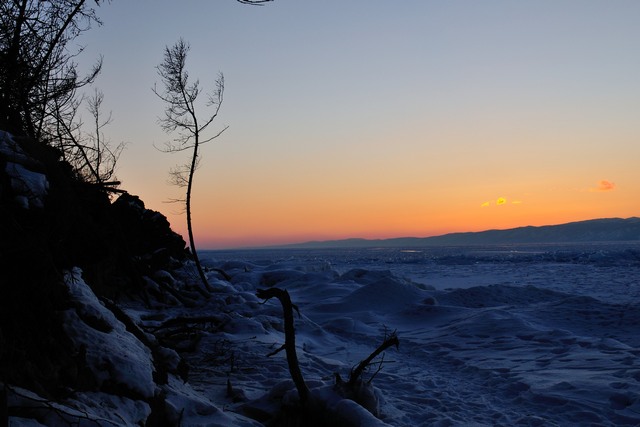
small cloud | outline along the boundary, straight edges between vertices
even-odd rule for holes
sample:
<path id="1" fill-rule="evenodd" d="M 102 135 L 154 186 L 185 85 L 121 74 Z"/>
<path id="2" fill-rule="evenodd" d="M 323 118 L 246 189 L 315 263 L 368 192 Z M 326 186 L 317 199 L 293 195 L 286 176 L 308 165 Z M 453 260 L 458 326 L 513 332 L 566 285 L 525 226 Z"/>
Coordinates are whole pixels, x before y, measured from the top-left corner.
<path id="1" fill-rule="evenodd" d="M 507 198 L 503 197 L 496 198 L 498 199 L 483 202 L 480 206 L 480 207 L 484 208 L 489 207 L 495 204 L 496 206 L 500 206 L 509 204 L 518 205 L 524 203 L 520 200 L 516 200 L 508 201 Z"/>
<path id="2" fill-rule="evenodd" d="M 614 190 L 616 186 L 613 182 L 606 180 L 603 180 L 599 181 L 598 186 L 594 188 L 590 188 L 589 192 L 590 191 L 593 192 L 597 192 L 610 191 Z"/>

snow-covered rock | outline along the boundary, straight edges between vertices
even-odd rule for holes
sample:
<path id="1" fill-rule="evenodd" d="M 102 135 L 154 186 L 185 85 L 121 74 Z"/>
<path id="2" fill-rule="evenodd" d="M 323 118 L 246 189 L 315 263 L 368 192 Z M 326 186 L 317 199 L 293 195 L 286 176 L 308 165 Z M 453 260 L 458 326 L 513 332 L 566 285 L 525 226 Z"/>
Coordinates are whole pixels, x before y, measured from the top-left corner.
<path id="1" fill-rule="evenodd" d="M 153 396 L 156 387 L 153 380 L 153 364 L 150 350 L 146 347 L 117 320 L 112 312 L 103 306 L 91 289 L 83 280 L 80 268 L 75 268 L 65 274 L 65 282 L 75 306 L 64 313 L 64 327 L 77 349 L 86 353 L 86 362 L 99 386 L 120 387 L 134 395 L 149 399 Z"/>
<path id="2" fill-rule="evenodd" d="M 10 133 L 0 130 L 0 156 L 4 161 L 4 171 L 9 178 L 11 190 L 13 194 L 14 202 L 24 209 L 44 207 L 44 199 L 47 194 L 49 187 L 49 182 L 46 175 L 35 170 L 39 164 L 36 160 L 30 157 L 16 142 Z"/>

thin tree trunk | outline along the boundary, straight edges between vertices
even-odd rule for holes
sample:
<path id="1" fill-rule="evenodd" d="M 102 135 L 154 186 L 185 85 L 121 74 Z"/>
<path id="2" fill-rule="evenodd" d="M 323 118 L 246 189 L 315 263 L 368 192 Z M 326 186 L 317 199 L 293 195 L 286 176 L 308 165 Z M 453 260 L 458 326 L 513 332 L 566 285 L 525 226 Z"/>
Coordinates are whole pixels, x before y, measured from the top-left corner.
<path id="1" fill-rule="evenodd" d="M 198 136 L 196 133 L 195 137 L 195 141 L 188 182 L 187 186 L 186 201 L 186 211 L 189 241 L 192 253 L 197 270 L 204 287 L 210 292 L 212 291 L 200 262 L 194 242 L 191 217 L 191 192 L 193 183 L 193 179 L 197 162 L 198 150 Z"/>
<path id="2" fill-rule="evenodd" d="M 154 93 L 162 100 L 169 105 L 165 111 L 166 117 L 160 121 L 163 128 L 168 133 L 176 131 L 180 132 L 180 137 L 176 139 L 176 145 L 168 144 L 166 152 L 177 152 L 193 148 L 192 156 L 187 177 L 184 169 L 178 169 L 175 173 L 177 186 L 184 186 L 186 180 L 187 189 L 185 201 L 189 242 L 198 273 L 204 286 L 209 292 L 213 291 L 209 284 L 199 259 L 195 245 L 193 234 L 191 212 L 191 196 L 195 171 L 198 163 L 198 151 L 200 143 L 200 132 L 207 128 L 217 115 L 222 99 L 223 84 L 222 77 L 217 81 L 218 87 L 217 95 L 210 95 L 211 105 L 216 105 L 215 113 L 207 119 L 203 125 L 199 125 L 194 103 L 200 92 L 198 82 L 188 84 L 188 75 L 185 69 L 185 61 L 189 46 L 181 39 L 171 48 L 165 47 L 165 60 L 158 68 L 158 72 L 165 84 L 165 93 L 160 93 L 153 89 Z M 208 142 L 220 135 L 222 131 L 212 137 L 201 142 L 203 143 Z M 230 280 L 229 276 L 221 270 L 217 269 L 225 279 Z M 216 104 L 215 96 L 218 100 Z"/>

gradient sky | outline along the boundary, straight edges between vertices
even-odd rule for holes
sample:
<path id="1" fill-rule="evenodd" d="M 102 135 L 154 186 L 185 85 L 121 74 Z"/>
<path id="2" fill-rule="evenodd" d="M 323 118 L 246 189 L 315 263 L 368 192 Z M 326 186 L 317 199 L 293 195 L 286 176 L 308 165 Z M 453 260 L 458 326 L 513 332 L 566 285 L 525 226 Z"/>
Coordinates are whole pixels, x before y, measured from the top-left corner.
<path id="1" fill-rule="evenodd" d="M 170 139 L 156 123 L 165 108 L 150 89 L 158 80 L 155 67 L 162 61 L 163 49 L 182 37 L 192 45 L 187 64 L 191 76 L 199 79 L 204 89 L 212 88 L 218 71 L 225 74 L 225 97 L 217 124 L 230 127 L 221 137 L 203 147 L 203 160 L 196 176 L 192 206 L 197 248 L 204 249 L 354 237 L 376 238 L 437 235 L 449 232 L 550 224 L 604 217 L 640 216 L 640 2 L 636 0 L 437 1 L 419 0 L 278 0 L 261 7 L 242 5 L 234 1 L 116 0 L 98 9 L 104 26 L 91 29 L 80 41 L 87 46 L 79 61 L 88 65 L 101 53 L 105 64 L 96 86 L 105 93 L 105 111 L 112 110 L 114 121 L 106 131 L 112 142 L 129 142 L 116 172 L 126 190 L 141 197 L 149 207 L 167 215 L 174 229 L 184 234 L 186 219 L 179 206 L 164 201 L 181 196 L 181 190 L 168 184 L 168 169 L 187 160 L 187 153 L 169 155 L 154 149 Z"/>

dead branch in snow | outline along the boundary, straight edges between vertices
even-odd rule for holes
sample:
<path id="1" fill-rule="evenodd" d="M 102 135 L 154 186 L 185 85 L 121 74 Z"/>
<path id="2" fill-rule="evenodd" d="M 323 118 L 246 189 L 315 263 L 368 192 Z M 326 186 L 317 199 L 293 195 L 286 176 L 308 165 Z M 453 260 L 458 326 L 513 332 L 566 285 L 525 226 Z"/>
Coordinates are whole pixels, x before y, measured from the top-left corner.
<path id="1" fill-rule="evenodd" d="M 176 289 L 161 280 L 156 280 L 158 281 L 154 281 L 160 288 L 168 293 L 173 297 L 179 302 L 186 307 L 192 307 L 196 305 L 196 301 L 194 299 L 187 297 L 183 295 Z M 206 294 L 205 298 L 209 296 Z"/>
<path id="2" fill-rule="evenodd" d="M 161 348 L 161 343 L 157 339 L 155 335 L 148 334 L 126 313 L 114 302 L 104 297 L 99 299 L 109 311 L 110 310 L 119 321 L 123 323 L 127 331 L 133 335 L 150 350 L 153 356 L 153 361 L 156 372 L 156 381 L 160 384 L 165 384 L 168 380 L 167 374 L 171 372 L 179 375 L 186 382 L 189 368 L 181 357 L 176 370 L 172 369 L 168 362 L 163 355 Z"/>
<path id="3" fill-rule="evenodd" d="M 282 347 L 271 354 L 275 354 L 283 349 L 286 351 L 287 360 L 290 374 L 298 392 L 301 404 L 304 405 L 308 398 L 309 392 L 299 367 L 295 345 L 295 330 L 293 320 L 293 310 L 294 307 L 300 316 L 298 307 L 293 304 L 287 291 L 277 288 L 271 288 L 267 289 L 257 289 L 257 297 L 266 301 L 274 297 L 278 299 L 283 307 L 283 311 L 285 331 L 285 343 Z"/>
<path id="4" fill-rule="evenodd" d="M 46 417 L 47 413 L 55 415 L 60 422 L 67 425 L 89 425 L 94 424 L 98 426 L 111 425 L 117 426 L 122 424 L 121 423 L 101 417 L 97 418 L 78 407 L 67 407 L 52 400 L 47 399 L 34 394 L 26 390 L 22 390 L 8 385 L 4 385 L 4 389 L 7 396 L 11 393 L 13 400 L 17 400 L 20 404 L 7 405 L 6 412 L 7 417 L 13 417 L 33 420 L 37 423 L 45 419 L 53 420 L 50 418 Z M 113 414 L 121 419 L 123 424 L 126 421 L 117 412 Z"/>
<path id="5" fill-rule="evenodd" d="M 178 326 L 183 326 L 191 324 L 209 324 L 213 326 L 216 326 L 215 331 L 219 330 L 225 324 L 224 320 L 221 316 L 215 315 L 211 315 L 207 316 L 200 316 L 186 317 L 180 316 L 169 319 L 157 326 L 149 329 L 156 331 L 161 329 L 170 328 Z"/>
<path id="6" fill-rule="evenodd" d="M 355 368 L 351 370 L 348 383 L 346 384 L 350 387 L 353 387 L 360 377 L 366 368 L 371 365 L 374 359 L 388 348 L 395 345 L 397 350 L 399 346 L 399 341 L 395 330 L 393 333 L 384 339 L 383 343 L 377 348 L 365 359 L 360 362 Z M 373 376 L 375 376 L 379 372 L 383 362 L 380 362 L 380 367 Z M 372 377 L 369 382 L 374 378 Z"/>
<path id="7" fill-rule="evenodd" d="M 293 304 L 287 291 L 273 287 L 266 289 L 258 289 L 256 295 L 265 302 L 274 297 L 278 299 L 283 307 L 285 343 L 266 356 L 272 356 L 285 349 L 290 374 L 298 392 L 299 404 L 283 404 L 278 413 L 273 413 L 270 425 L 305 426 L 343 425 L 347 426 L 358 425 L 347 419 L 324 401 L 322 394 L 312 394 L 308 388 L 301 373 L 295 347 L 295 332 L 293 320 L 293 308 L 300 314 L 298 307 Z M 380 417 L 380 402 L 379 397 L 371 383 L 373 379 L 381 370 L 385 363 L 384 356 L 377 360 L 375 359 L 391 346 L 399 347 L 399 341 L 395 331 L 388 336 L 385 330 L 385 340 L 370 355 L 351 370 L 348 382 L 343 381 L 337 373 L 333 392 L 342 399 L 351 400 L 370 413 L 375 417 Z M 377 365 L 377 369 L 366 383 L 362 380 L 362 376 L 366 369 L 373 365 Z M 233 398 L 233 390 L 229 382 L 227 389 L 227 395 Z M 253 411 L 252 405 L 247 405 L 244 410 Z"/>

